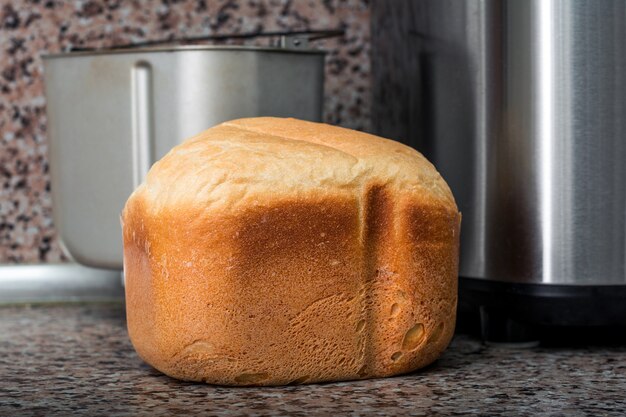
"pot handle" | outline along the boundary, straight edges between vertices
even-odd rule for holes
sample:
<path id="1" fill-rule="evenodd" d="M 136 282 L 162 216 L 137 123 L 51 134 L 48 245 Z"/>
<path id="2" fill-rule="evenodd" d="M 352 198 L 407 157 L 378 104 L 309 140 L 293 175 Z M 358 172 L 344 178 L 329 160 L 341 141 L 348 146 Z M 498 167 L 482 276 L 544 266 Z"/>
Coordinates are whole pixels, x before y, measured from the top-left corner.
<path id="1" fill-rule="evenodd" d="M 154 160 L 154 119 L 152 91 L 152 67 L 149 62 L 143 60 L 136 63 L 131 70 L 131 108 L 132 130 L 132 146 L 133 188 L 137 188 L 144 180 Z"/>
<path id="2" fill-rule="evenodd" d="M 71 47 L 69 52 L 106 51 L 125 49 L 150 47 L 159 46 L 169 46 L 190 45 L 199 44 L 212 41 L 221 41 L 233 39 L 274 38 L 279 39 L 277 44 L 272 46 L 288 49 L 304 49 L 308 46 L 309 42 L 329 38 L 342 36 L 346 33 L 344 29 L 323 30 L 282 31 L 268 32 L 258 32 L 238 34 L 215 35 L 185 38 L 179 39 L 165 39 L 118 45 L 111 48 L 93 48 Z"/>

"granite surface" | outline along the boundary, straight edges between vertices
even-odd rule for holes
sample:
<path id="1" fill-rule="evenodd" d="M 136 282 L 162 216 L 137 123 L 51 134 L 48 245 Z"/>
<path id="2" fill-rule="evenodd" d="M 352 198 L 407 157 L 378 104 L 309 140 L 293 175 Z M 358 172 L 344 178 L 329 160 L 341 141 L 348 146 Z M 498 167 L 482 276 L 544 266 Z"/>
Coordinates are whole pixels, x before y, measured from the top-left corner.
<path id="1" fill-rule="evenodd" d="M 368 130 L 370 105 L 369 0 L 66 0 L 1 0 L 0 5 L 0 263 L 35 262 L 56 262 L 64 259 L 52 222 L 48 151 L 48 139 L 46 131 L 46 102 L 43 90 L 42 54 L 62 52 L 75 47 L 104 48 L 122 44 L 137 43 L 154 40 L 240 33 L 339 28 L 345 29 L 345 37 L 321 41 L 317 44 L 330 52 L 327 57 L 324 114 L 325 121 L 353 128 Z"/>
<path id="2" fill-rule="evenodd" d="M 0 307 L 0 416 L 103 415 L 109 416 L 148 415 L 152 416 L 193 414 L 234 416 L 255 415 L 491 415 L 542 415 L 591 416 L 624 415 L 626 408 L 626 346 L 562 348 L 537 348 L 526 350 L 509 350 L 483 346 L 479 341 L 468 336 L 457 336 L 442 358 L 433 365 L 414 374 L 385 379 L 271 388 L 232 388 L 180 382 L 160 374 L 142 362 L 135 353 L 127 337 L 122 305 L 43 306 L 29 307 Z"/>

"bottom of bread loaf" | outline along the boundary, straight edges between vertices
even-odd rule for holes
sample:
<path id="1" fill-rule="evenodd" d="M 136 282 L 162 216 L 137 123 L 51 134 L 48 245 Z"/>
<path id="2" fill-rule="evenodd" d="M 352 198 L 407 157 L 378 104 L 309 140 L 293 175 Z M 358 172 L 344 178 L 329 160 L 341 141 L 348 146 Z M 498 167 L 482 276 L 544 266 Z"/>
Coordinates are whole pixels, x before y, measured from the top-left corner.
<path id="1" fill-rule="evenodd" d="M 177 379 L 217 385 L 238 386 L 260 386 L 295 385 L 324 382 L 343 381 L 377 378 L 411 373 L 432 363 L 438 358 L 447 345 L 450 338 L 442 323 L 428 336 L 422 324 L 417 324 L 406 332 L 404 345 L 390 355 L 384 369 L 374 363 L 361 365 L 364 361 L 363 357 L 356 357 L 351 360 L 340 361 L 339 367 L 333 368 L 320 367 L 316 369 L 310 364 L 304 363 L 302 367 L 294 368 L 285 368 L 278 364 L 250 363 L 243 367 L 233 358 L 210 354 L 212 348 L 210 342 L 201 340 L 195 342 L 186 347 L 177 355 L 166 363 L 146 361 L 162 373 Z M 412 351 L 412 344 L 419 344 L 423 346 Z"/>
<path id="2" fill-rule="evenodd" d="M 342 293 L 316 300 L 296 315 L 285 320 L 288 324 L 284 330 L 271 335 L 256 333 L 248 326 L 242 326 L 239 335 L 242 339 L 257 340 L 257 346 L 252 342 L 244 352 L 236 346 L 226 346 L 215 343 L 209 335 L 182 346 L 171 356 L 153 350 L 139 339 L 136 348 L 145 361 L 168 376 L 182 380 L 233 386 L 255 386 L 290 385 L 384 377 L 408 373 L 428 365 L 437 359 L 447 346 L 453 334 L 456 301 L 428 299 L 416 300 L 383 278 L 362 288 L 354 294 Z M 412 313 L 408 319 L 402 315 L 408 310 L 423 312 L 418 320 Z"/>

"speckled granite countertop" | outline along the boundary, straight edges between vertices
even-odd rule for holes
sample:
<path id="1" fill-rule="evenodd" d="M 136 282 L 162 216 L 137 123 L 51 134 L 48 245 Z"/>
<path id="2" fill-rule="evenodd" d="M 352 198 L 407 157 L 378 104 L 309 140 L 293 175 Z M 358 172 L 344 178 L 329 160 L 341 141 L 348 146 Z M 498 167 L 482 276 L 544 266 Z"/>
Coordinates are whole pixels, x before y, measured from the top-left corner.
<path id="1" fill-rule="evenodd" d="M 626 347 L 540 348 L 525 350 L 509 350 L 485 347 L 478 341 L 467 336 L 457 336 L 442 358 L 429 368 L 414 374 L 386 379 L 277 388 L 227 388 L 180 382 L 162 375 L 140 361 L 127 338 L 122 305 L 84 305 L 78 306 L 0 307 L 0 416 L 25 415 L 103 415 L 111 416 L 134 415 L 185 415 L 195 413 L 207 415 L 430 415 L 476 414 L 481 415 L 623 415 L 626 410 Z"/>

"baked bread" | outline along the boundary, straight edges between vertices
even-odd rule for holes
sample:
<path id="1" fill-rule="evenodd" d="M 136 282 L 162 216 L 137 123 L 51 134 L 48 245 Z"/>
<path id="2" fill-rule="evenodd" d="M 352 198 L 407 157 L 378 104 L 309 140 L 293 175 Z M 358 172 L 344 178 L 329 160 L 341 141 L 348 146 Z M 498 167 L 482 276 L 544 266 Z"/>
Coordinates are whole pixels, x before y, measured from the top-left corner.
<path id="1" fill-rule="evenodd" d="M 343 128 L 291 119 L 251 118 L 222 123 L 178 145 L 152 167 L 145 182 L 129 198 L 122 214 L 128 331 L 137 353 L 156 369 L 178 379 L 228 385 L 280 385 L 380 377 L 409 372 L 433 362 L 449 344 L 455 324 L 460 216 L 449 188 L 433 166 L 419 152 L 394 141 Z"/>

